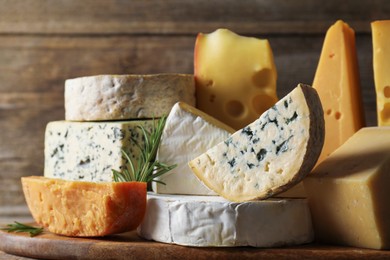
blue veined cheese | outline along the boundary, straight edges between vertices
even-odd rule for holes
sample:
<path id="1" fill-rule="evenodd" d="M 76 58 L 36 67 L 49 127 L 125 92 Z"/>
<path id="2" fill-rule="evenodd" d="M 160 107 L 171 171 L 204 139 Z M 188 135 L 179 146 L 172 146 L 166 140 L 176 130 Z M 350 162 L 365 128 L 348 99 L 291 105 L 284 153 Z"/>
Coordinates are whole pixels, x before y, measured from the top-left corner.
<path id="1" fill-rule="evenodd" d="M 310 212 L 306 199 L 272 199 L 261 201 L 235 203 L 218 196 L 206 196 L 172 195 L 148 193 L 146 215 L 138 230 L 138 234 L 146 239 L 167 243 L 200 247 L 233 247 L 242 246 L 265 247 L 276 247 L 297 245 L 312 242 L 314 238 Z"/>
<path id="2" fill-rule="evenodd" d="M 178 102 L 173 107 L 167 119 L 158 150 L 156 159 L 169 165 L 177 164 L 177 167 L 157 179 L 165 183 L 166 185 L 154 182 L 153 189 L 156 193 L 198 195 L 217 195 L 205 186 L 192 172 L 188 165 L 188 161 L 198 156 L 206 151 L 210 148 L 229 137 L 235 130 L 201 111 L 183 102 Z"/>
<path id="3" fill-rule="evenodd" d="M 135 75 L 101 75 L 68 79 L 65 83 L 65 119 L 73 121 L 99 121 L 156 118 L 168 115 L 173 105 L 177 102 L 182 101 L 195 106 L 195 85 L 194 76 L 189 74 L 167 74 Z"/>
<path id="4" fill-rule="evenodd" d="M 324 138 L 324 120 L 322 106 L 316 91 L 310 86 L 299 84 L 295 89 L 260 116 L 260 118 L 237 132 L 223 142 L 215 146 L 196 158 L 189 162 L 191 169 L 208 187 L 220 195 L 232 201 L 242 201 L 267 198 L 285 191 L 303 179 L 311 170 L 314 166 L 322 149 Z"/>
<path id="5" fill-rule="evenodd" d="M 119 170 L 126 162 L 121 153 L 121 149 L 126 150 L 135 161 L 140 157 L 140 151 L 131 139 L 133 138 L 138 141 L 141 146 L 144 142 L 142 132 L 137 126 L 141 125 L 150 130 L 153 124 L 153 120 L 140 120 L 138 121 L 98 122 L 80 122 L 58 121 L 51 122 L 47 125 L 45 133 L 45 147 L 44 154 L 45 158 L 44 173 L 44 177 L 58 178 L 68 180 L 76 180 L 100 182 L 113 180 L 112 169 Z"/>

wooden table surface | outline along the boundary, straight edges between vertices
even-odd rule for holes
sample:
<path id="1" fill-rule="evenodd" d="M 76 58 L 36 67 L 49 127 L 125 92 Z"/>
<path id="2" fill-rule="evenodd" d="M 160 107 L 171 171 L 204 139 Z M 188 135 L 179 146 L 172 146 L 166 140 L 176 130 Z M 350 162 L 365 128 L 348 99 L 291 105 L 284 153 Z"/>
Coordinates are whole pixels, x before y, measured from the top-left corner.
<path id="1" fill-rule="evenodd" d="M 312 244 L 297 246 L 278 248 L 228 247 L 221 248 L 213 247 L 190 247 L 168 244 L 145 240 L 139 237 L 135 231 L 109 236 L 102 238 L 76 238 L 60 236 L 45 231 L 44 233 L 35 237 L 31 237 L 27 234 L 21 233 L 8 233 L 4 231 L 0 231 L 0 250 L 4 250 L 0 256 L 6 259 L 24 259 L 22 258 L 13 258 L 4 253 L 35 258 L 54 259 L 91 259 L 95 260 L 104 259 L 192 259 L 261 259 L 355 259 L 390 259 L 390 251 L 386 251 L 346 247 Z"/>

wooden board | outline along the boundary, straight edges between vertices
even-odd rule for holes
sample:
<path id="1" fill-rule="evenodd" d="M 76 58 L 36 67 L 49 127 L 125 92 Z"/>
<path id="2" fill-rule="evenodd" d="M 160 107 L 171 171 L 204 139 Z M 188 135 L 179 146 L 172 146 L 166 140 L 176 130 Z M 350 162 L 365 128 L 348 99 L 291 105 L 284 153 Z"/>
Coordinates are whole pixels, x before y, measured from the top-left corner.
<path id="1" fill-rule="evenodd" d="M 35 237 L 30 237 L 26 234 L 8 233 L 0 230 L 0 250 L 6 253 L 15 255 L 35 258 L 56 259 L 139 259 L 205 259 L 209 260 L 214 259 L 282 259 L 286 258 L 291 259 L 390 259 L 390 251 L 385 251 L 347 247 L 333 246 L 314 244 L 282 248 L 270 248 L 264 249 L 248 247 L 224 248 L 205 248 L 189 247 L 160 243 L 152 241 L 148 241 L 138 237 L 135 231 L 101 238 L 74 238 L 55 235 L 49 232 L 45 232 Z"/>

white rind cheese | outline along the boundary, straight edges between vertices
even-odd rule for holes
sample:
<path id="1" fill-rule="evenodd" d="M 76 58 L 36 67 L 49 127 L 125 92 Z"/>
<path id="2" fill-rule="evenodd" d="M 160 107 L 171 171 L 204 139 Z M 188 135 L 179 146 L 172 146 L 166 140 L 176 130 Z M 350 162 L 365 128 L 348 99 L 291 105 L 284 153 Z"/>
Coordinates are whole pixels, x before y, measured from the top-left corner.
<path id="1" fill-rule="evenodd" d="M 193 75 L 185 74 L 156 74 L 154 75 L 102 75 L 78 78 L 66 80 L 65 85 L 65 119 L 72 121 L 95 121 L 157 118 L 168 115 L 173 105 L 177 102 L 182 101 L 195 106 L 195 85 Z"/>
<path id="2" fill-rule="evenodd" d="M 44 177 L 57 178 L 68 180 L 75 180 L 101 182 L 102 181 L 112 181 L 113 178 L 112 169 L 119 170 L 126 162 L 121 153 L 121 149 L 127 151 L 134 160 L 138 159 L 140 154 L 138 148 L 131 138 L 135 139 L 141 145 L 143 145 L 143 136 L 140 129 L 136 126 L 141 125 L 150 130 L 153 124 L 153 120 L 144 120 L 140 121 L 104 122 L 77 122 L 57 121 L 51 122 L 47 125 L 45 135 L 45 148 L 44 153 L 45 157 L 44 172 Z"/>
<path id="3" fill-rule="evenodd" d="M 153 189 L 156 193 L 175 194 L 198 195 L 217 195 L 209 189 L 196 177 L 188 166 L 188 162 L 206 151 L 210 148 L 228 138 L 234 131 L 234 129 L 224 124 L 195 108 L 179 101 L 172 109 L 167 119 L 157 154 L 157 160 L 170 165 L 177 164 L 177 167 L 157 179 L 165 183 L 165 185 L 153 182 Z"/>
<path id="4" fill-rule="evenodd" d="M 314 236 L 309 208 L 306 199 L 271 199 L 263 201 L 236 203 L 228 201 L 218 196 L 199 196 L 165 195 L 149 193 L 145 218 L 138 229 L 138 234 L 143 238 L 160 242 L 199 247 L 231 247 L 242 246 L 265 247 L 276 247 L 297 245 L 312 242 Z"/>
<path id="5" fill-rule="evenodd" d="M 303 179 L 311 170 L 314 166 L 322 149 L 324 137 L 324 121 L 322 108 L 319 97 L 314 89 L 309 86 L 300 84 L 295 89 L 262 115 L 258 120 L 238 131 L 223 142 L 215 146 L 189 163 L 192 170 L 208 187 L 220 195 L 232 201 L 243 201 L 266 198 L 285 191 Z"/>

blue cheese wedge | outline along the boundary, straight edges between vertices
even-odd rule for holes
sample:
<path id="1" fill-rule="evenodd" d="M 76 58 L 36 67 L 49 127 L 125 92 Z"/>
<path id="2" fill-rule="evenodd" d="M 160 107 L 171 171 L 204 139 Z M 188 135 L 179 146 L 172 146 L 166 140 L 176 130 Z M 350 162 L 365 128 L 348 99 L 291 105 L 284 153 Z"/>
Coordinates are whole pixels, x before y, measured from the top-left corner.
<path id="1" fill-rule="evenodd" d="M 118 120 L 156 118 L 168 115 L 173 105 L 177 102 L 182 101 L 195 106 L 195 85 L 193 75 L 185 74 L 153 74 L 151 75 L 101 75 L 68 79 L 65 83 L 65 119 L 69 121 L 97 121 Z"/>
<path id="2" fill-rule="evenodd" d="M 135 161 L 140 157 L 140 151 L 132 139 L 135 139 L 142 146 L 144 141 L 141 131 L 137 126 L 141 125 L 150 130 L 153 124 L 153 120 L 141 120 L 137 121 L 99 122 L 79 122 L 57 121 L 51 122 L 47 125 L 45 135 L 45 146 L 44 155 L 45 159 L 44 168 L 44 177 L 57 178 L 68 180 L 75 180 L 99 182 L 106 181 L 112 181 L 113 178 L 112 169 L 119 170 L 124 166 L 126 162 L 121 153 L 121 149 L 126 150 Z"/>
<path id="3" fill-rule="evenodd" d="M 238 203 L 229 201 L 219 196 L 194 196 L 155 194 L 149 193 L 147 199 L 147 207 L 145 217 L 138 230 L 138 234 L 146 239 L 167 243 L 199 247 L 234 247 L 241 246 L 264 247 L 276 247 L 297 245 L 312 242 L 314 237 L 309 207 L 306 199 L 272 199 L 260 201 Z"/>
<path id="4" fill-rule="evenodd" d="M 196 195 L 217 195 L 205 186 L 192 172 L 187 162 L 205 152 L 210 148 L 228 138 L 235 130 L 194 107 L 182 102 L 178 102 L 173 107 L 167 119 L 158 150 L 157 155 L 158 160 L 169 165 L 177 164 L 176 168 L 156 179 L 163 182 L 167 185 L 164 185 L 153 181 L 153 189 L 156 193 Z"/>
<path id="5" fill-rule="evenodd" d="M 323 111 L 320 100 L 314 88 L 300 83 L 295 89 L 260 116 L 260 118 L 247 126 L 236 132 L 230 137 L 193 160 L 189 164 L 194 173 L 211 189 L 220 195 L 231 201 L 243 201 L 267 198 L 285 191 L 296 184 L 312 170 L 322 149 L 324 138 L 324 122 Z"/>

